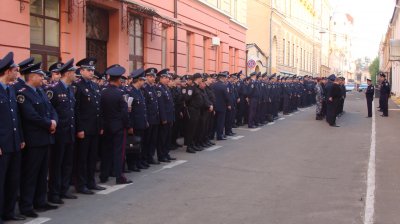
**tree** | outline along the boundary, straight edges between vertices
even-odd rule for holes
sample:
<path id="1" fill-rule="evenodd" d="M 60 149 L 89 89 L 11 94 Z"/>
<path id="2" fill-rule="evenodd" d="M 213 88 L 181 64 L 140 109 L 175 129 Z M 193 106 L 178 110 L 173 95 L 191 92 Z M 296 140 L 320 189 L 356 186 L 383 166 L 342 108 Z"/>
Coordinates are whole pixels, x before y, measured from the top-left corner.
<path id="1" fill-rule="evenodd" d="M 369 72 L 371 76 L 372 83 L 375 85 L 376 83 L 376 77 L 379 72 L 379 59 L 377 56 L 373 61 L 369 67 Z"/>

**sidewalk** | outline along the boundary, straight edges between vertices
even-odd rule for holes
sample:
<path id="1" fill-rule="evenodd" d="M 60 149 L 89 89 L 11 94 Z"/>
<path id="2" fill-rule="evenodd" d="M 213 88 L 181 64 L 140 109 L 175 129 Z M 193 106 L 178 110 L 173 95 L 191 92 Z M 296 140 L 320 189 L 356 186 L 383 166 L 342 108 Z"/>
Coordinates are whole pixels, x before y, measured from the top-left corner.
<path id="1" fill-rule="evenodd" d="M 399 145 L 400 141 L 398 131 L 400 128 L 400 110 L 397 104 L 393 101 L 389 101 L 389 117 L 380 117 L 381 112 L 376 111 L 376 190 L 375 194 L 376 198 L 375 205 L 375 223 L 384 224 L 396 224 L 400 223 L 400 215 L 399 211 L 400 199 L 400 149 Z M 378 102 L 376 99 L 375 104 L 375 109 L 377 108 Z"/>

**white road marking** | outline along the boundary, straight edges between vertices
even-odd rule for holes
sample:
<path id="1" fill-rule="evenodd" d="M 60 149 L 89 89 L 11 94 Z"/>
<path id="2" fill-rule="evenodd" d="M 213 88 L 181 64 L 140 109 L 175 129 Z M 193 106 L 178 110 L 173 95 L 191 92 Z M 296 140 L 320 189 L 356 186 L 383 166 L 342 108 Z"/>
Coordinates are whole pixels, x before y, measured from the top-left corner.
<path id="1" fill-rule="evenodd" d="M 178 160 L 176 161 L 171 163 L 167 165 L 163 166 L 164 167 L 160 169 L 152 172 L 153 173 L 157 173 L 166 169 L 170 169 L 179 165 L 183 164 L 187 162 L 187 160 Z"/>
<path id="2" fill-rule="evenodd" d="M 239 135 L 238 136 L 230 137 L 230 139 L 235 140 L 237 140 L 242 138 L 245 136 Z"/>
<path id="3" fill-rule="evenodd" d="M 400 111 L 400 109 L 389 109 L 389 111 Z"/>
<path id="4" fill-rule="evenodd" d="M 356 100 L 360 100 L 362 98 L 355 98 Z"/>
<path id="5" fill-rule="evenodd" d="M 213 146 L 209 148 L 205 149 L 205 151 L 213 151 L 222 147 L 223 146 L 214 145 L 216 146 Z"/>
<path id="6" fill-rule="evenodd" d="M 374 217 L 375 193 L 376 181 L 375 183 L 376 166 L 375 162 L 376 156 L 376 129 L 375 110 L 373 110 L 372 123 L 371 134 L 371 138 L 370 151 L 368 167 L 367 180 L 367 186 L 366 199 L 364 217 L 364 224 L 373 224 L 374 222 Z M 372 104 L 373 108 L 374 106 L 374 100 Z"/>
<path id="7" fill-rule="evenodd" d="M 41 217 L 37 218 L 36 218 L 28 222 L 24 223 L 25 224 L 41 224 L 47 222 L 51 220 L 51 218 Z"/>
<path id="8" fill-rule="evenodd" d="M 252 129 L 249 129 L 249 131 L 254 132 L 261 130 L 261 128 L 256 128 Z"/>
<path id="9" fill-rule="evenodd" d="M 285 115 L 283 116 L 288 116 L 289 117 L 294 115 L 292 114 L 287 114 L 289 115 Z"/>
<path id="10" fill-rule="evenodd" d="M 235 129 L 242 130 L 252 131 L 252 132 L 260 130 L 262 128 L 252 128 L 254 129 L 250 128 L 237 128 Z"/>
<path id="11" fill-rule="evenodd" d="M 293 113 L 296 114 L 300 113 L 300 111 L 296 111 L 296 112 Z"/>
<path id="12" fill-rule="evenodd" d="M 278 119 L 279 121 L 284 120 L 286 119 L 283 117 L 282 117 Z"/>
<path id="13" fill-rule="evenodd" d="M 275 124 L 275 122 L 269 122 L 271 123 L 266 124 L 270 126 L 271 125 Z"/>
<path id="14" fill-rule="evenodd" d="M 107 195 L 111 193 L 122 189 L 129 185 L 133 184 L 131 183 L 132 184 L 116 185 L 111 186 L 105 185 L 99 185 L 106 188 L 106 190 L 104 190 L 96 192 L 96 194 L 105 195 Z"/>

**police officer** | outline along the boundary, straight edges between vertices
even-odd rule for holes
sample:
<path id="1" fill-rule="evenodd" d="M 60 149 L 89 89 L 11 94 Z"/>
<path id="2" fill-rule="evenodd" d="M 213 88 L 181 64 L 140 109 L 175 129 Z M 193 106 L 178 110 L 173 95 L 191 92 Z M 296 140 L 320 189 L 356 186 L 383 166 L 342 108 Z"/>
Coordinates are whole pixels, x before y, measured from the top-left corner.
<path id="1" fill-rule="evenodd" d="M 198 123 L 200 118 L 200 111 L 204 105 L 204 101 L 201 93 L 199 87 L 199 85 L 202 80 L 202 75 L 199 73 L 197 73 L 192 76 L 192 85 L 187 86 L 186 92 L 184 96 L 185 100 L 185 104 L 187 108 L 187 117 L 185 141 L 187 148 L 186 152 L 190 153 L 194 153 L 197 151 L 203 150 L 203 148 L 195 146 L 195 137 L 197 133 L 199 133 L 198 127 Z"/>
<path id="2" fill-rule="evenodd" d="M 391 92 L 391 88 L 389 83 L 386 78 L 386 74 L 382 73 L 380 75 L 381 84 L 380 89 L 380 106 L 383 113 L 381 116 L 384 117 L 388 117 L 388 101 L 390 97 Z"/>
<path id="3" fill-rule="evenodd" d="M 53 84 L 57 83 L 61 79 L 61 75 L 59 71 L 63 64 L 62 62 L 57 62 L 53 64 L 49 67 L 49 73 L 50 73 L 48 77 L 49 79 L 49 84 Z"/>
<path id="4" fill-rule="evenodd" d="M 99 137 L 103 133 L 100 112 L 100 91 L 97 85 L 92 81 L 97 60 L 94 58 L 89 57 L 81 60 L 75 64 L 80 67 L 78 73 L 82 76 L 78 81 L 74 83 L 73 88 L 75 92 L 75 97 L 76 101 L 75 106 L 76 132 L 77 141 L 76 148 L 76 160 L 74 164 L 76 167 L 76 178 L 75 187 L 77 192 L 83 194 L 94 194 L 93 190 L 104 190 L 105 188 L 97 185 L 95 179 L 96 164 L 98 155 Z"/>
<path id="5" fill-rule="evenodd" d="M 160 120 L 159 132 L 157 150 L 157 156 L 159 162 L 169 162 L 172 160 L 177 160 L 169 155 L 170 147 L 170 143 L 172 127 L 175 118 L 174 103 L 173 98 L 168 86 L 170 80 L 169 69 L 163 69 L 157 73 L 157 78 L 158 76 L 159 82 L 156 86 L 156 92 L 159 110 Z"/>
<path id="6" fill-rule="evenodd" d="M 19 71 L 25 68 L 29 65 L 33 63 L 35 58 L 31 57 L 24 60 L 18 64 L 19 69 L 18 70 L 17 80 L 15 81 L 13 85 L 14 89 L 16 92 L 22 88 L 24 87 L 25 81 Z"/>
<path id="7" fill-rule="evenodd" d="M 137 154 L 127 154 L 126 157 L 127 161 L 128 169 L 135 172 L 140 172 L 139 167 L 144 168 L 149 166 L 145 161 L 146 155 L 143 150 L 144 146 L 143 142 L 145 132 L 149 125 L 147 117 L 147 111 L 145 99 L 141 91 L 141 87 L 142 88 L 146 80 L 144 73 L 144 69 L 141 68 L 134 71 L 130 74 L 132 81 L 131 86 L 132 86 L 129 96 L 132 97 L 132 101 L 131 105 L 128 105 L 129 117 L 129 126 L 134 129 L 132 134 L 141 137 L 141 147 L 142 151 Z"/>
<path id="8" fill-rule="evenodd" d="M 365 93 L 367 102 L 368 115 L 367 118 L 373 117 L 372 116 L 372 105 L 374 94 L 374 85 L 373 87 L 371 79 L 367 79 L 367 82 L 368 86 Z"/>
<path id="9" fill-rule="evenodd" d="M 124 98 L 125 93 L 120 88 L 122 84 L 121 81 L 121 76 L 125 73 L 125 69 L 119 65 L 112 65 L 104 72 L 109 75 L 109 84 L 107 88 L 102 91 L 100 101 L 103 115 L 104 125 L 104 135 L 107 147 L 105 151 L 102 153 L 101 164 L 101 172 L 100 177 L 103 181 L 107 181 L 111 171 L 112 169 L 116 178 L 116 184 L 128 184 L 133 182 L 124 177 L 122 173 L 125 159 L 123 150 L 124 134 L 127 128 L 132 134 L 133 130 L 129 126 L 129 121 L 128 106 Z M 113 163 L 113 169 L 110 168 Z"/>
<path id="10" fill-rule="evenodd" d="M 231 102 L 227 88 L 226 82 L 227 74 L 225 73 L 219 73 L 217 76 L 217 81 L 211 86 L 214 92 L 215 96 L 215 121 L 214 123 L 216 135 L 217 140 L 226 140 L 226 138 L 223 134 L 225 119 L 226 115 L 226 111 L 231 109 Z"/>
<path id="11" fill-rule="evenodd" d="M 75 99 L 71 84 L 76 80 L 75 73 L 76 68 L 73 65 L 74 60 L 72 59 L 61 65 L 56 72 L 60 74 L 61 78 L 58 82 L 48 88 L 46 92 L 49 99 L 58 114 L 59 120 L 55 135 L 55 143 L 52 147 L 50 154 L 49 181 L 49 202 L 56 204 L 64 204 L 62 198 L 69 199 L 76 199 L 77 197 L 69 193 L 68 191 L 71 179 L 73 162 L 73 152 L 76 132 L 75 131 Z"/>
<path id="12" fill-rule="evenodd" d="M 145 159 L 147 160 L 146 162 L 150 164 L 160 164 L 160 162 L 154 160 L 154 157 L 156 150 L 158 138 L 158 132 L 160 121 L 159 115 L 158 100 L 156 95 L 155 82 L 156 77 L 157 73 L 157 68 L 149 68 L 145 70 L 146 82 L 143 86 L 142 91 L 145 98 L 147 110 L 146 109 L 149 126 L 146 130 L 145 133 L 144 146 L 143 150 L 146 155 Z"/>
<path id="13" fill-rule="evenodd" d="M 249 108 L 248 128 L 256 128 L 256 127 L 257 119 L 256 121 L 258 103 L 260 95 L 258 87 L 258 84 L 256 80 L 257 73 L 255 72 L 254 72 L 250 74 L 250 80 L 251 78 L 248 88 Z"/>
<path id="14" fill-rule="evenodd" d="M 44 211 L 58 208 L 59 207 L 48 204 L 46 198 L 47 188 L 48 155 L 51 144 L 54 144 L 54 135 L 57 125 L 58 117 L 53 107 L 47 97 L 42 87 L 41 89 L 44 73 L 41 69 L 41 63 L 31 65 L 20 71 L 25 77 L 26 83 L 23 88 L 18 91 L 17 95 L 23 128 L 24 137 L 26 144 L 26 150 L 23 151 L 22 156 L 21 184 L 19 206 L 22 215 L 29 217 L 38 217 L 37 213 L 33 209 Z"/>
<path id="15" fill-rule="evenodd" d="M 26 218 L 15 214 L 15 206 L 17 198 L 20 181 L 21 151 L 25 146 L 22 131 L 19 114 L 19 109 L 17 103 L 14 87 L 10 85 L 16 80 L 18 72 L 18 68 L 13 59 L 13 53 L 9 52 L 0 62 L 0 124 L 0 190 L 0 223 L 3 223 L 2 219 L 6 221 L 11 220 L 23 220 Z"/>

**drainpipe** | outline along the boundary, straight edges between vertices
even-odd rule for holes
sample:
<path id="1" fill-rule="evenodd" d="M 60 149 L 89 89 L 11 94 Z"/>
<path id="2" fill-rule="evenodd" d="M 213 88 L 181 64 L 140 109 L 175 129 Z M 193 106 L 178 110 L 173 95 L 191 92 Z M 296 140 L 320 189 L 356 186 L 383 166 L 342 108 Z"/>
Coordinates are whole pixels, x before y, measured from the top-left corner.
<path id="1" fill-rule="evenodd" d="M 273 48 L 272 43 L 272 21 L 273 11 L 272 0 L 270 0 L 270 11 L 271 9 L 270 16 L 270 21 L 269 32 L 270 30 L 269 39 L 270 44 L 269 49 L 269 73 L 271 76 L 272 72 L 272 46 Z"/>
<path id="2" fill-rule="evenodd" d="M 174 28 L 174 70 L 176 74 L 178 73 L 177 70 L 177 48 L 178 40 L 177 42 L 178 34 L 178 25 L 179 24 L 175 23 Z M 178 0 L 174 0 L 174 18 L 177 19 L 178 13 Z"/>

